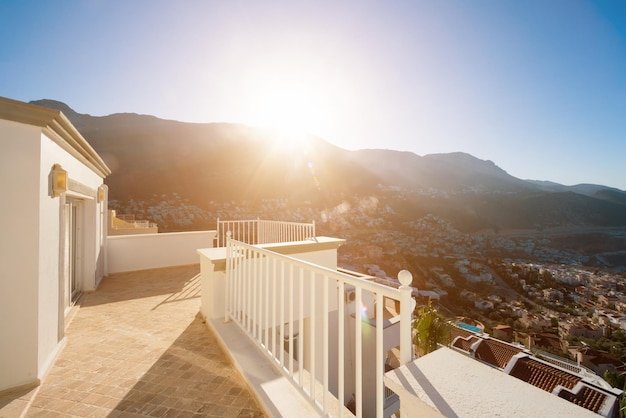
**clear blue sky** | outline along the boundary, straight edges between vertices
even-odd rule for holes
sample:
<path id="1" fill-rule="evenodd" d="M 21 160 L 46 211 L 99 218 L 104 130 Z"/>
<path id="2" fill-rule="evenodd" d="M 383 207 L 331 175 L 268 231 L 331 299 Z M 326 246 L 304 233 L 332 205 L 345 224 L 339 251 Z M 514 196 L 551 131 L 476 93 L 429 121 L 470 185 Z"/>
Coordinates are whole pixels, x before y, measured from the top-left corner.
<path id="1" fill-rule="evenodd" d="M 492 161 L 516 177 L 554 181 L 565 184 L 594 183 L 626 189 L 626 2 L 619 0 L 422 1 L 288 1 L 42 0 L 38 1 L 0 1 L 0 96 L 26 101 L 45 98 L 63 101 L 79 112 L 99 116 L 126 111 L 191 122 L 237 122 L 251 125 L 300 127 L 346 149 L 387 148 L 424 154 L 461 151 Z"/>

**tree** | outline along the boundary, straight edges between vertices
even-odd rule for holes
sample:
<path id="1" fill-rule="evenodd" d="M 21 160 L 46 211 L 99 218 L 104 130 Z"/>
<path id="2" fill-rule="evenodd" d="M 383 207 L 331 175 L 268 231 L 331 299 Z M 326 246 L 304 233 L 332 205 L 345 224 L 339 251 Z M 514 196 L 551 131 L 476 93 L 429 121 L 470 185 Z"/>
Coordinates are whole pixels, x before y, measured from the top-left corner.
<path id="1" fill-rule="evenodd" d="M 626 388 L 626 377 L 624 374 L 608 370 L 603 374 L 603 379 L 612 386 L 616 388 Z"/>
<path id="2" fill-rule="evenodd" d="M 437 349 L 439 343 L 448 342 L 450 335 L 451 325 L 441 313 L 429 301 L 427 305 L 417 307 L 415 311 L 416 319 L 413 324 L 414 332 L 414 336 L 413 341 L 415 346 L 423 356 Z"/>

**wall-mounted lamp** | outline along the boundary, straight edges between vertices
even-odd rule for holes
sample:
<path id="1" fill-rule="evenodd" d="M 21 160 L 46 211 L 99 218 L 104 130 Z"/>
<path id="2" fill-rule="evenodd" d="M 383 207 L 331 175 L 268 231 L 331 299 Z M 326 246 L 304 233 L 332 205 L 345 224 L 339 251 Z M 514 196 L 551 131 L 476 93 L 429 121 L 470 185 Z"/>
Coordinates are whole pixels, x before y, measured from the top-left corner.
<path id="1" fill-rule="evenodd" d="M 102 185 L 98 187 L 97 194 L 97 202 L 100 203 L 105 200 L 105 187 Z"/>
<path id="2" fill-rule="evenodd" d="M 60 164 L 54 164 L 51 172 L 52 186 L 52 197 L 59 197 L 60 195 L 68 190 L 68 176 L 67 172 L 62 168 Z"/>

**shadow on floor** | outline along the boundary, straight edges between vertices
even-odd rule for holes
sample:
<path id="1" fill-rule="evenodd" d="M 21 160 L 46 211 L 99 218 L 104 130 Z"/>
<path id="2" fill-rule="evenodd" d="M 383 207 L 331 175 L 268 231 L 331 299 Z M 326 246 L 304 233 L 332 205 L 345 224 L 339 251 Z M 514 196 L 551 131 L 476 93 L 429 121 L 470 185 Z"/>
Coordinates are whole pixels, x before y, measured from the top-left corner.
<path id="1" fill-rule="evenodd" d="M 191 266 L 164 268 L 113 274 L 103 278 L 96 292 L 85 294 L 81 301 L 81 306 L 86 307 L 135 299 L 144 298 L 161 295 L 177 295 L 190 289 L 192 283 L 195 287 L 186 295 L 199 297 L 200 293 L 199 277 L 200 271 L 199 265 L 189 265 Z M 153 276 L 159 276 L 159 281 L 152 280 Z"/>
<path id="2" fill-rule="evenodd" d="M 219 345 L 198 314 L 190 324 L 167 350 L 129 391 L 123 400 L 115 407 L 110 416 L 124 416 L 131 413 L 154 416 L 191 416 L 240 417 L 260 417 L 264 415 L 249 392 L 242 378 L 232 366 Z"/>
<path id="3" fill-rule="evenodd" d="M 25 410 L 31 399 L 36 395 L 37 387 L 32 387 L 28 388 L 8 391 L 0 394 L 0 417 L 19 417 L 24 409 Z"/>

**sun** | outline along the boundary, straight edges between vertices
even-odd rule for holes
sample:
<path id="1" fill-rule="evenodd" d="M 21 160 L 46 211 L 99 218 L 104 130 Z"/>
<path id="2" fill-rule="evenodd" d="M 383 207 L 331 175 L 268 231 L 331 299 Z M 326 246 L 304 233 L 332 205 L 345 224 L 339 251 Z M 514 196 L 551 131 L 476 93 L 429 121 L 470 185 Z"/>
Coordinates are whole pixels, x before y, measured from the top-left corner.
<path id="1" fill-rule="evenodd" d="M 308 80 L 291 77 L 276 77 L 264 82 L 259 82 L 255 89 L 254 98 L 254 124 L 261 127 L 270 129 L 281 141 L 294 142 L 313 134 L 320 135 L 324 127 L 326 114 L 328 107 L 324 102 L 323 92 L 318 83 L 314 83 Z"/>

